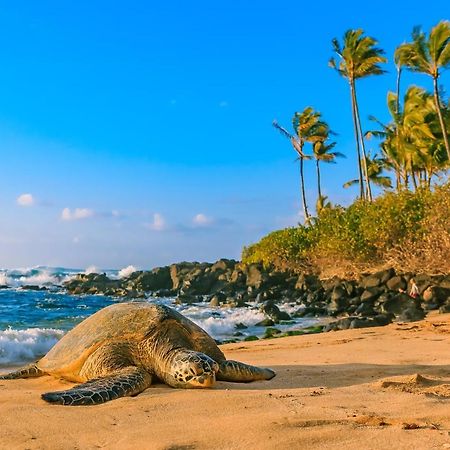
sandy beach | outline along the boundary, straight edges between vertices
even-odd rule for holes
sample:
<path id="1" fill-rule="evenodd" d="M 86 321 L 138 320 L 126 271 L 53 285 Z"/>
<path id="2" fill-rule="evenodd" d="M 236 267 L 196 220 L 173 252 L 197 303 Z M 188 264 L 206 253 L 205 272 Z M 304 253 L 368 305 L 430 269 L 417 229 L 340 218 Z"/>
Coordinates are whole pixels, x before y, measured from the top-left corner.
<path id="1" fill-rule="evenodd" d="M 435 314 L 420 322 L 392 324 L 386 327 L 352 330 L 224 345 L 223 349 L 228 358 L 274 368 L 278 376 L 270 381 L 247 384 L 217 383 L 215 388 L 207 390 L 175 390 L 163 385 L 153 386 L 135 398 L 122 398 L 99 406 L 83 407 L 68 407 L 49 405 L 40 399 L 40 393 L 69 387 L 70 383 L 48 377 L 26 380 L 0 381 L 0 449 L 288 449 L 433 449 L 450 448 L 450 315 Z"/>

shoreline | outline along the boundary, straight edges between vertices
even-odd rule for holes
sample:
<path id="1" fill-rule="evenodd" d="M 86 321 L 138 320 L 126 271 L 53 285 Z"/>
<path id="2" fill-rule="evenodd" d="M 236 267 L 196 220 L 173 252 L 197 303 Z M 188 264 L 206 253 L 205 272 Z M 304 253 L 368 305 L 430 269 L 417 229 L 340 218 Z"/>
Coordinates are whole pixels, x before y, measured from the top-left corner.
<path id="1" fill-rule="evenodd" d="M 334 449 L 345 447 L 352 450 L 369 449 L 391 449 L 394 440 L 398 449 L 417 448 L 450 448 L 450 314 L 433 313 L 420 322 L 394 323 L 386 326 L 221 345 L 228 358 L 276 369 L 277 375 L 272 381 L 241 384 L 219 382 L 212 390 L 176 390 L 163 385 L 155 385 L 133 398 L 123 398 L 94 407 L 68 407 L 48 405 L 39 398 L 41 393 L 66 387 L 72 384 L 48 377 L 0 382 L 0 418 L 2 425 L 0 448 L 18 449 L 93 448 L 124 449 L 141 448 L 164 449 L 228 449 L 255 448 L 262 449 L 289 448 Z"/>

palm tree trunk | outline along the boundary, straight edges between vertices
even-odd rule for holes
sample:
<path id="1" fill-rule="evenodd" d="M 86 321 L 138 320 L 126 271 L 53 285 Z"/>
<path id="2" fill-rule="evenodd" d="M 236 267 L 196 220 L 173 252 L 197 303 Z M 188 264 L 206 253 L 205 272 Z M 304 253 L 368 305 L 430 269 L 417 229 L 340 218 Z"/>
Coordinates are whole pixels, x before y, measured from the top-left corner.
<path id="1" fill-rule="evenodd" d="M 370 182 L 368 174 L 367 163 L 367 159 L 365 149 L 364 138 L 361 125 L 359 110 L 356 93 L 356 87 L 354 83 L 352 93 L 354 97 L 355 110 L 356 114 L 356 119 L 359 132 L 359 136 L 361 144 L 362 158 L 362 165 L 364 173 L 365 180 L 366 182 L 367 198 L 371 203 L 372 199 L 372 196 Z"/>
<path id="2" fill-rule="evenodd" d="M 413 183 L 414 189 L 416 192 L 417 190 L 417 183 L 415 175 L 415 172 L 413 171 L 411 171 L 411 178 Z"/>
<path id="3" fill-rule="evenodd" d="M 434 76 L 433 78 L 434 94 L 435 105 L 436 107 L 442 132 L 447 153 L 448 159 L 450 162 L 450 149 L 446 128 L 445 123 L 443 117 L 441 108 L 440 103 L 438 89 L 438 76 Z"/>
<path id="4" fill-rule="evenodd" d="M 316 166 L 317 178 L 318 188 L 318 192 L 319 200 L 322 196 L 321 191 L 321 181 L 320 174 L 319 161 L 320 160 L 316 159 Z"/>
<path id="5" fill-rule="evenodd" d="M 397 69 L 396 91 L 397 96 L 396 103 L 396 114 L 399 114 L 400 106 L 400 88 L 401 72 L 402 70 L 400 66 L 398 66 Z"/>
<path id="6" fill-rule="evenodd" d="M 304 160 L 302 156 L 301 155 L 299 156 L 300 162 L 300 175 L 301 189 L 302 203 L 305 220 L 305 223 L 309 223 L 310 219 L 310 218 L 307 207 L 305 191 L 304 178 L 304 173 L 303 166 Z"/>
<path id="7" fill-rule="evenodd" d="M 355 103 L 354 86 L 353 82 L 350 82 L 352 112 L 354 127 L 356 146 L 358 162 L 359 179 L 360 195 L 360 199 L 364 199 L 365 195 L 364 193 L 363 176 L 361 162 L 361 156 L 360 145 L 359 132 L 357 122 L 356 107 Z"/>

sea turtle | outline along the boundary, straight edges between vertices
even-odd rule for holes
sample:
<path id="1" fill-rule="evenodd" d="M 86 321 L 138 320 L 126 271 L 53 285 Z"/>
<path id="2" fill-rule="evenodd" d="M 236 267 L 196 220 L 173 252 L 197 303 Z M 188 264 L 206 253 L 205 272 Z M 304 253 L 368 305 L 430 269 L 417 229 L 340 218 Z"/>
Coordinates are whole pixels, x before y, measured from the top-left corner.
<path id="1" fill-rule="evenodd" d="M 275 376 L 275 372 L 267 368 L 260 368 L 235 361 L 227 360 L 212 338 L 201 328 L 173 309 L 163 305 L 143 302 L 130 302 L 111 305 L 97 312 L 82 322 L 64 336 L 45 356 L 34 364 L 4 375 L 0 379 L 10 379 L 39 377 L 47 374 L 70 381 L 83 383 L 67 390 L 42 394 L 42 398 L 47 402 L 65 405 L 89 405 L 103 403 L 120 397 L 137 395 L 149 387 L 153 380 L 158 379 L 174 388 L 210 388 L 216 380 L 236 382 L 248 382 L 258 380 L 269 380 Z"/>

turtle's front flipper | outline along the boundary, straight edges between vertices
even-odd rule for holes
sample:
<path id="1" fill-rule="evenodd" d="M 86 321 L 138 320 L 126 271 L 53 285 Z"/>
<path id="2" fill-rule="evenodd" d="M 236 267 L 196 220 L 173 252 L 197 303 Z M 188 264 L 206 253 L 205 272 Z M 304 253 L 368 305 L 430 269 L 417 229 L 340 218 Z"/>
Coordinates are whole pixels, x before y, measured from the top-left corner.
<path id="1" fill-rule="evenodd" d="M 217 380 L 235 382 L 248 382 L 260 380 L 271 380 L 276 374 L 273 370 L 266 368 L 261 368 L 249 365 L 237 361 L 227 360 L 221 362 L 220 365 L 219 371 L 216 375 Z"/>
<path id="2" fill-rule="evenodd" d="M 0 375 L 0 380 L 16 379 L 27 378 L 31 378 L 40 377 L 46 374 L 34 364 L 32 364 L 24 367 L 17 370 L 6 374 Z"/>
<path id="3" fill-rule="evenodd" d="M 65 391 L 52 392 L 42 394 L 42 398 L 46 401 L 50 403 L 75 406 L 100 404 L 120 397 L 136 395 L 143 391 L 151 385 L 152 376 L 143 369 L 136 367 L 127 367 L 107 376 L 94 379 Z"/>

